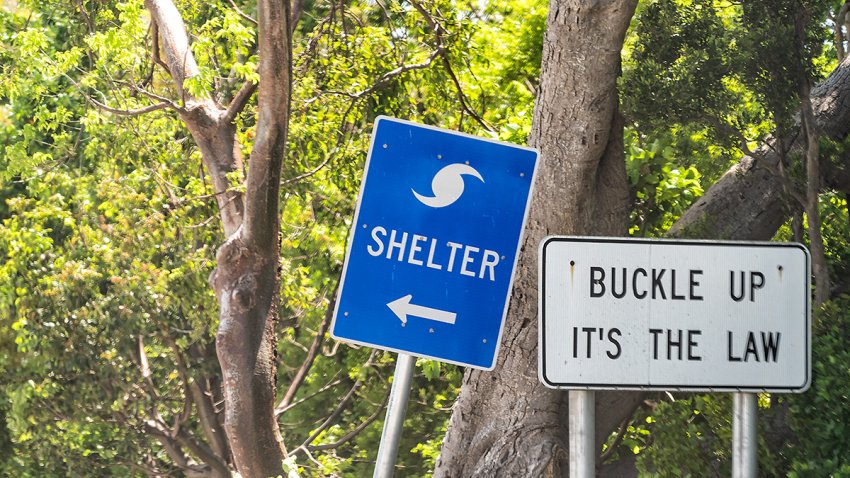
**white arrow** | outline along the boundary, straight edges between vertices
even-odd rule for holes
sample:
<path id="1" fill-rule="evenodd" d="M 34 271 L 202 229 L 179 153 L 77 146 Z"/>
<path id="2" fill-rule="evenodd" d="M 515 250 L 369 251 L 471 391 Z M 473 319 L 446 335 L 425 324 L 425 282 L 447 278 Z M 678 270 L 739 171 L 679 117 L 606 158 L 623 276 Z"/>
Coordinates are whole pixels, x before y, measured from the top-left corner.
<path id="1" fill-rule="evenodd" d="M 411 304 L 412 294 L 409 294 L 398 299 L 388 303 L 387 305 L 400 320 L 403 324 L 407 322 L 407 316 L 413 316 L 445 323 L 454 324 L 456 319 L 456 313 L 441 310 L 417 305 Z"/>

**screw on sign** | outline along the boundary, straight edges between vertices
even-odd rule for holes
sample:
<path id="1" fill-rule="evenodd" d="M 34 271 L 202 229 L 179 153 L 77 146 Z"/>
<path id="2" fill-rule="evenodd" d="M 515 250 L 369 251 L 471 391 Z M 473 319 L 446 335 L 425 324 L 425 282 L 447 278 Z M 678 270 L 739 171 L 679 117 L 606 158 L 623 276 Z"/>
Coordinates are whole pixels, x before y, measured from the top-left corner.
<path id="1" fill-rule="evenodd" d="M 800 244 L 771 243 L 645 240 L 610 238 L 549 237 L 542 242 L 540 252 L 540 379 L 549 387 L 587 389 L 626 389 L 803 392 L 810 383 L 809 255 Z"/>
<path id="2" fill-rule="evenodd" d="M 537 152 L 532 149 L 381 116 L 376 122 L 351 232 L 330 335 L 338 339 L 399 353 L 375 470 L 374 477 L 392 477 L 415 360 L 409 354 L 482 369 L 494 368 L 537 163 Z"/>
<path id="3" fill-rule="evenodd" d="M 532 149 L 381 116 L 376 123 L 351 233 L 331 334 L 341 340 L 482 369 L 494 367 L 538 156 Z"/>

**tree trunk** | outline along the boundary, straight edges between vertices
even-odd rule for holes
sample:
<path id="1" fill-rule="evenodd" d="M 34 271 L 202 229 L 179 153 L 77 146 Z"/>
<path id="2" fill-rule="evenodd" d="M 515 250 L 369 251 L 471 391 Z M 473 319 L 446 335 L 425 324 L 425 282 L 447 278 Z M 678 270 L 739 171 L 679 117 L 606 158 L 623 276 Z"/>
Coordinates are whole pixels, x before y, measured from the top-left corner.
<path id="1" fill-rule="evenodd" d="M 566 393 L 544 388 L 537 378 L 537 247 L 542 238 L 551 234 L 621 235 L 625 232 L 628 207 L 627 184 L 624 162 L 622 121 L 619 117 L 616 83 L 623 40 L 637 0 L 588 1 L 551 1 L 544 44 L 541 79 L 530 143 L 541 151 L 539 171 L 496 369 L 491 372 L 467 371 L 435 472 L 435 477 L 562 476 L 567 473 Z"/>
<path id="2" fill-rule="evenodd" d="M 259 87 L 257 132 L 251 155 L 246 183 L 244 216 L 241 226 L 220 248 L 217 255 L 218 267 L 210 280 L 220 304 L 220 321 L 216 339 L 217 352 L 222 370 L 225 401 L 225 425 L 237 470 L 245 478 L 265 478 L 282 474 L 282 461 L 286 453 L 274 411 L 276 387 L 276 341 L 274 326 L 277 316 L 280 278 L 278 273 L 280 228 L 278 211 L 281 169 L 287 137 L 291 83 L 291 55 L 288 0 L 258 1 L 259 61 L 260 83 Z"/>
<path id="3" fill-rule="evenodd" d="M 189 46 L 188 36 L 179 12 L 171 0 L 146 0 L 145 4 L 155 22 L 169 70 L 184 107 L 179 108 L 180 115 L 201 151 L 203 164 L 211 176 L 226 239 L 217 254 L 217 268 L 209 279 L 220 304 L 219 326 L 216 337 L 216 350 L 221 367 L 225 406 L 225 427 L 228 443 L 213 440 L 214 450 L 219 453 L 228 449 L 241 476 L 247 478 L 276 476 L 283 473 L 282 461 L 286 453 L 274 412 L 276 387 L 274 326 L 279 298 L 279 200 L 281 168 L 286 146 L 291 85 L 291 65 L 290 16 L 288 0 L 258 0 L 259 87 L 257 131 L 251 155 L 244 196 L 230 187 L 228 174 L 243 168 L 233 120 L 253 93 L 253 85 L 245 84 L 227 108 L 219 107 L 210 97 L 196 98 L 184 89 L 184 81 L 198 74 L 198 68 Z M 212 417 L 206 417 L 206 425 L 213 425 Z"/>
<path id="4" fill-rule="evenodd" d="M 607 20 L 626 29 L 633 2 L 594 2 L 594 9 L 580 10 L 571 2 L 561 7 L 554 0 L 550 7 L 537 108 L 531 142 L 540 149 L 542 161 L 504 335 L 498 367 L 492 372 L 467 371 L 435 471 L 436 477 L 487 476 L 555 476 L 565 474 L 567 457 L 566 430 L 566 394 L 544 389 L 536 378 L 537 302 L 537 245 L 543 236 L 556 233 L 617 234 L 618 199 L 588 204 L 588 199 L 620 192 L 615 184 L 607 192 L 589 171 L 605 163 L 600 158 L 593 162 L 588 139 L 588 118 L 598 114 L 612 96 L 616 102 L 614 87 L 603 89 L 599 78 L 590 79 L 590 68 L 608 69 L 612 79 L 618 67 L 620 46 L 598 29 Z M 778 169 L 778 153 L 766 143 L 752 156 L 746 156 L 711 187 L 669 230 L 670 237 L 708 238 L 746 240 L 770 240 L 789 214 Z M 829 77 L 812 90 L 812 102 L 820 133 L 834 140 L 844 140 L 850 132 L 850 55 L 843 60 Z M 601 443 L 632 410 L 645 394 L 597 392 L 597 443 Z M 847 164 L 841 169 L 827 171 L 826 186 L 850 186 Z M 791 149 L 802 147 L 800 138 L 792 138 Z M 595 220 L 594 214 L 608 212 L 604 219 Z M 585 58 L 593 58 L 594 66 L 582 64 Z M 605 8 L 619 11 L 600 15 Z M 577 141 L 586 149 L 575 148 Z M 596 99 L 583 104 L 584 98 Z"/>

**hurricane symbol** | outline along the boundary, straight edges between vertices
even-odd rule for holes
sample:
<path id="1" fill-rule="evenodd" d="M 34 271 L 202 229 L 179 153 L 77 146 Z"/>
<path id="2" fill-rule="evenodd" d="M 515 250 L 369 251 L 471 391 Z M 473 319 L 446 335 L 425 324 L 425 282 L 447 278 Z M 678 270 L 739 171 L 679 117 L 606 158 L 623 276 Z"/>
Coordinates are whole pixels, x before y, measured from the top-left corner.
<path id="1" fill-rule="evenodd" d="M 437 172 L 432 181 L 432 186 L 433 196 L 429 197 L 424 196 L 411 189 L 416 198 L 428 207 L 439 208 L 453 204 L 463 194 L 464 186 L 463 175 L 471 175 L 483 182 L 485 182 L 477 170 L 466 164 L 460 163 L 454 163 L 444 167 Z"/>

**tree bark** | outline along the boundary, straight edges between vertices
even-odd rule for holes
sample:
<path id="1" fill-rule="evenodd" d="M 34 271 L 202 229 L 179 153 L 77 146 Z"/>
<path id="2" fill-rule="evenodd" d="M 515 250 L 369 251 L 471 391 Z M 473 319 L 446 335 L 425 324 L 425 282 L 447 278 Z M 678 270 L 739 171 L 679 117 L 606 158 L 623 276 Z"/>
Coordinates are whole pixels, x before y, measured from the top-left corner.
<path id="1" fill-rule="evenodd" d="M 555 476 L 566 473 L 566 395 L 543 388 L 536 379 L 536 294 L 537 243 L 547 233 L 619 234 L 615 219 L 596 227 L 593 215 L 605 210 L 614 219 L 618 207 L 587 203 L 588 188 L 603 196 L 606 192 L 588 171 L 593 167 L 582 167 L 582 155 L 574 152 L 575 142 L 587 142 L 587 124 L 574 122 L 583 113 L 576 97 L 582 95 L 597 99 L 587 111 L 592 115 L 606 97 L 599 94 L 599 83 L 586 84 L 577 79 L 591 67 L 580 64 L 582 58 L 594 58 L 597 67 L 617 69 L 609 58 L 619 59 L 620 48 L 603 35 L 586 27 L 590 21 L 576 17 L 577 7 L 552 2 L 545 41 L 541 84 L 531 142 L 540 149 L 542 161 L 508 317 L 498 366 L 494 372 L 467 371 L 434 475 L 438 477 L 480 476 Z M 769 240 L 789 215 L 781 179 L 777 172 L 779 156 L 768 141 L 751 156 L 746 156 L 714 184 L 672 227 L 668 235 L 678 237 L 748 240 Z M 812 103 L 820 134 L 835 140 L 844 140 L 850 132 L 850 55 L 812 91 Z M 597 443 L 602 442 L 643 398 L 645 393 L 597 393 Z M 591 56 L 596 49 L 569 36 L 584 27 L 582 38 L 592 38 L 607 55 Z M 826 173 L 825 184 L 832 185 L 831 175 L 845 175 L 850 168 L 845 164 L 843 169 Z M 791 140 L 790 149 L 800 151 L 802 142 L 799 134 Z M 612 2 L 595 2 L 596 9 L 581 11 L 584 16 L 604 5 L 610 9 Z M 632 2 L 619 2 L 623 11 L 633 8 Z M 573 22 L 565 21 L 569 12 Z M 615 185 L 608 192 L 618 191 Z"/>
<path id="2" fill-rule="evenodd" d="M 619 117 L 616 82 L 623 40 L 637 0 L 593 1 L 551 1 L 544 44 L 541 79 L 530 143 L 540 150 L 540 162 L 532 203 L 496 369 L 491 372 L 467 371 L 435 471 L 434 477 L 562 476 L 567 473 L 566 393 L 544 388 L 537 378 L 537 246 L 542 238 L 551 234 L 622 235 L 626 230 L 628 201 L 623 149 L 622 121 Z"/>
<path id="3" fill-rule="evenodd" d="M 152 20 L 159 35 L 159 43 L 164 52 L 169 71 L 184 107 L 180 112 L 181 118 L 191 133 L 202 154 L 202 162 L 210 175 L 224 229 L 225 237 L 230 237 L 242 223 L 243 201 L 241 194 L 231 189 L 228 174 L 242 169 L 242 160 L 238 144 L 235 138 L 235 125 L 228 121 L 223 121 L 226 111 L 218 106 L 211 98 L 196 98 L 185 90 L 184 85 L 185 80 L 199 74 L 198 66 L 190 49 L 188 37 L 181 15 L 171 0 L 145 0 L 145 5 L 151 14 Z"/>
<path id="4" fill-rule="evenodd" d="M 171 0 L 146 0 L 145 4 L 155 22 L 168 67 L 184 106 L 178 111 L 201 151 L 203 164 L 211 176 L 226 239 L 217 254 L 217 268 L 209 279 L 220 304 L 220 318 L 216 341 L 216 349 L 222 372 L 225 406 L 225 431 L 236 468 L 244 478 L 276 476 L 283 473 L 282 461 L 286 453 L 274 413 L 276 385 L 274 326 L 279 298 L 279 200 L 281 167 L 285 152 L 289 115 L 291 83 L 290 9 L 288 0 L 258 0 L 259 70 L 260 78 L 256 137 L 251 155 L 244 196 L 231 188 L 228 175 L 243 168 L 234 119 L 252 92 L 252 85 L 246 84 L 228 108 L 222 108 L 209 97 L 196 98 L 185 89 L 184 81 L 198 74 L 198 68 L 189 46 L 188 36 L 179 12 Z M 227 447 L 213 439 L 214 451 L 218 454 Z"/>
<path id="5" fill-rule="evenodd" d="M 218 357 L 222 369 L 225 400 L 225 426 L 237 469 L 244 478 L 265 478 L 283 473 L 282 460 L 286 454 L 274 411 L 276 386 L 276 339 L 274 331 L 279 297 L 279 201 L 281 168 L 286 146 L 291 85 L 291 55 L 288 0 L 260 0 L 258 5 L 259 51 L 259 85 L 257 133 L 252 151 L 246 184 L 244 217 L 240 227 L 220 248 L 217 255 L 218 266 L 211 279 L 220 307 L 220 321 L 216 339 Z"/>

